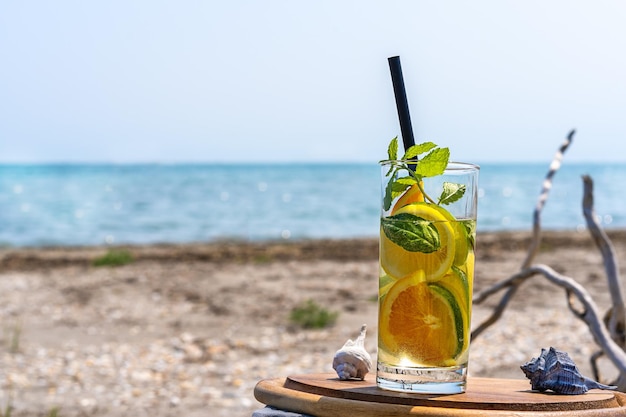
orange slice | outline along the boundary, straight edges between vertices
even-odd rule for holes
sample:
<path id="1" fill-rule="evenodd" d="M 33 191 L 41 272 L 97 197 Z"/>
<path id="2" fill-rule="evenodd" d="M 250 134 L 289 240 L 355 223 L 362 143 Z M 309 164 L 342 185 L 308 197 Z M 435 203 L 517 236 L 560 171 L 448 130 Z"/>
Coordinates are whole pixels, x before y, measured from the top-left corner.
<path id="1" fill-rule="evenodd" d="M 406 363 L 425 366 L 452 366 L 456 364 L 455 358 L 463 351 L 465 343 L 463 314 L 453 294 L 440 284 L 417 281 L 410 276 L 397 282 L 389 291 L 382 303 L 379 318 L 379 335 L 389 353 Z"/>
<path id="2" fill-rule="evenodd" d="M 392 209 L 391 214 L 396 214 L 399 209 L 409 204 L 420 202 L 424 202 L 424 196 L 418 185 L 419 184 L 413 184 L 401 195 L 394 205 Z"/>

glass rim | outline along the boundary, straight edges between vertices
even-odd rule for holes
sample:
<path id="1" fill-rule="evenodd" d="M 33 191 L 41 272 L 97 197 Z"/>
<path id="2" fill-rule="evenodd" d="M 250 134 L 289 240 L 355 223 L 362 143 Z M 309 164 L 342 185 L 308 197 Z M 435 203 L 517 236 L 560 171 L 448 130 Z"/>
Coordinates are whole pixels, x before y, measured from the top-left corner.
<path id="1" fill-rule="evenodd" d="M 476 164 L 463 162 L 454 161 L 450 161 L 444 170 L 449 171 L 476 171 L 480 170 L 480 166 Z M 378 165 L 384 166 L 393 164 L 410 165 L 414 161 L 402 160 L 381 160 Z"/>

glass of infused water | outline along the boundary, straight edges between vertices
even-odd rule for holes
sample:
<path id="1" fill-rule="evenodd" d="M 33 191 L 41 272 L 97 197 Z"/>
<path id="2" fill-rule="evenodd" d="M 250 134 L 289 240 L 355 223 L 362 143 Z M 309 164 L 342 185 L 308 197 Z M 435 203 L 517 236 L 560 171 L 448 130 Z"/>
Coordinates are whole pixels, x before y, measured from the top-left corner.
<path id="1" fill-rule="evenodd" d="M 478 166 L 466 163 L 448 162 L 449 151 L 427 142 L 404 154 L 406 158 L 381 161 L 382 199 L 380 238 L 379 314 L 378 331 L 377 384 L 380 388 L 405 392 L 445 394 L 465 392 L 469 351 L 472 296 L 475 257 L 474 252 L 476 231 Z M 414 158 L 423 153 L 427 154 L 418 160 Z"/>

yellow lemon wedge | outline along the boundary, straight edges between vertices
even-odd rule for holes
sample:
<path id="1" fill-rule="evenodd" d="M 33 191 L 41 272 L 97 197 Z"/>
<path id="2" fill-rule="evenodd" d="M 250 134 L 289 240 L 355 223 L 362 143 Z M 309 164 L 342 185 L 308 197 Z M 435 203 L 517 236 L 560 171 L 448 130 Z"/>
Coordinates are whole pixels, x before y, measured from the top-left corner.
<path id="1" fill-rule="evenodd" d="M 397 281 L 397 280 L 392 277 L 388 275 L 382 275 L 379 279 L 379 297 L 381 297 L 385 295 L 388 291 Z"/>
<path id="2" fill-rule="evenodd" d="M 380 242 L 380 264 L 386 273 L 397 279 L 412 275 L 422 271 L 428 281 L 432 281 L 442 277 L 451 267 L 455 259 L 455 253 L 456 247 L 454 227 L 450 222 L 440 211 L 436 205 L 428 203 L 413 203 L 397 210 L 397 214 L 408 213 L 432 223 L 439 235 L 440 248 L 430 253 L 425 253 L 417 251 L 410 251 L 391 241 L 381 229 Z"/>
<path id="3" fill-rule="evenodd" d="M 436 205 L 431 206 L 438 211 L 450 222 L 454 229 L 455 233 L 455 258 L 453 263 L 458 266 L 464 264 L 467 258 L 469 251 L 469 241 L 467 232 L 465 226 L 443 207 Z"/>

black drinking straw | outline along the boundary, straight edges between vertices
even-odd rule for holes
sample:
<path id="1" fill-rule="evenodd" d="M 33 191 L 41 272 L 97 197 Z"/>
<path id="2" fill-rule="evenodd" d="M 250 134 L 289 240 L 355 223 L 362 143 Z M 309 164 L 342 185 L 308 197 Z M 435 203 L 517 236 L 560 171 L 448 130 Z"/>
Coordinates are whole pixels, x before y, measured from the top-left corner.
<path id="1" fill-rule="evenodd" d="M 408 104 L 399 56 L 389 57 L 388 59 L 392 80 L 396 104 L 401 130 L 402 137 L 405 151 L 415 144 L 409 110 Z"/>

